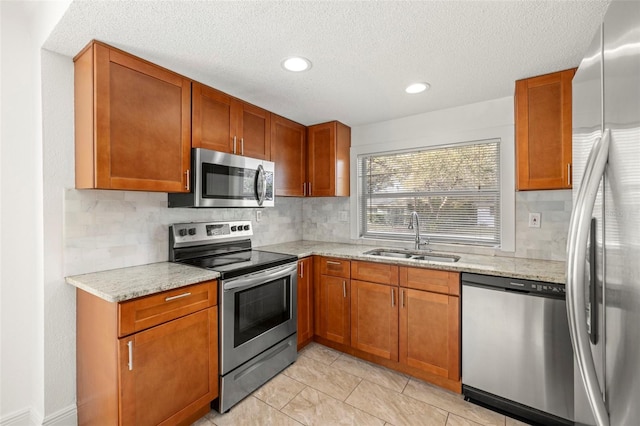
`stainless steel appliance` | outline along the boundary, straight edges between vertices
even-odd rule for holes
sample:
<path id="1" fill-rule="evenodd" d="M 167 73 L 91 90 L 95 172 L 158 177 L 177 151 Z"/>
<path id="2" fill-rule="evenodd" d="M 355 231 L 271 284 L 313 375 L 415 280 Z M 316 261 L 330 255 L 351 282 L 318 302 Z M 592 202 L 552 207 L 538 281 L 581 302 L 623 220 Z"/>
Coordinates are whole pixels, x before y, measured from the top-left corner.
<path id="1" fill-rule="evenodd" d="M 640 370 L 638 366 L 640 355 L 640 85 L 640 3 L 614 0 L 609 6 L 603 22 L 573 79 L 573 160 L 574 202 L 567 248 L 567 309 L 575 358 L 575 405 L 576 423 L 592 425 L 640 425 Z"/>
<path id="2" fill-rule="evenodd" d="M 233 221 L 235 222 L 191 223 L 174 224 L 170 228 L 170 260 L 220 272 L 219 295 L 219 344 L 220 396 L 213 406 L 221 412 L 226 412 L 234 405 L 296 360 L 297 356 L 297 258 L 293 256 L 251 249 L 252 230 L 250 221 Z"/>
<path id="3" fill-rule="evenodd" d="M 558 425 L 573 424 L 573 359 L 566 314 L 564 285 L 509 278 L 462 273 L 462 372 L 463 394 L 468 399 L 537 423 Z"/>
<path id="4" fill-rule="evenodd" d="M 275 202 L 274 177 L 275 166 L 273 162 L 198 148 L 194 148 L 191 153 L 192 159 L 192 173 L 190 177 L 191 193 L 170 193 L 168 199 L 169 207 L 273 207 Z"/>

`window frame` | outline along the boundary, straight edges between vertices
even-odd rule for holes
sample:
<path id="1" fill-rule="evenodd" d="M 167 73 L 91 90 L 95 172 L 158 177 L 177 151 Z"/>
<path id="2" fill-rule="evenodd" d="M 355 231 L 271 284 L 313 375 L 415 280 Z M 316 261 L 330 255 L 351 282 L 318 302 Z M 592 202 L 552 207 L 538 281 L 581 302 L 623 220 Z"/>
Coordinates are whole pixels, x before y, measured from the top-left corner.
<path id="1" fill-rule="evenodd" d="M 460 234 L 444 237 L 430 236 L 432 242 L 440 244 L 453 244 L 461 246 L 477 247 L 489 249 L 500 249 L 504 246 L 505 234 L 504 236 L 505 213 L 503 208 L 505 204 L 503 177 L 505 161 L 503 157 L 505 152 L 503 139 L 500 135 L 487 138 L 480 138 L 445 144 L 416 146 L 409 148 L 390 151 L 354 153 L 352 160 L 356 170 L 351 177 L 355 177 L 356 184 L 355 203 L 351 204 L 356 206 L 356 230 L 358 239 L 389 241 L 413 241 L 416 237 L 410 233 L 374 232 L 366 230 L 366 216 L 370 198 L 363 193 L 366 186 L 367 173 L 360 176 L 358 170 L 364 167 L 363 162 L 368 158 L 378 156 L 414 153 L 464 147 L 485 144 L 496 144 L 497 166 L 497 182 L 495 182 L 495 189 L 479 191 L 465 190 L 455 191 L 435 191 L 428 194 L 432 196 L 445 195 L 468 196 L 473 201 L 473 196 L 481 192 L 497 195 L 495 222 L 499 229 L 494 233 L 495 237 L 489 241 L 475 240 L 469 237 L 465 237 Z M 381 194 L 378 198 L 405 198 L 413 196 L 424 196 L 427 192 L 412 192 Z M 421 231 L 421 235 L 427 234 Z"/>

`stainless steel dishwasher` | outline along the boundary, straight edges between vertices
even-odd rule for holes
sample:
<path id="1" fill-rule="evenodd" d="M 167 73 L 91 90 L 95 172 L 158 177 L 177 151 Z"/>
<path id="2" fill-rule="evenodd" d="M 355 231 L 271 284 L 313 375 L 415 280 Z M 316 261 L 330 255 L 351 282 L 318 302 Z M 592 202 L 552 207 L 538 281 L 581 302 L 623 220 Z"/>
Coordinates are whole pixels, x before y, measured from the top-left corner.
<path id="1" fill-rule="evenodd" d="M 465 399 L 511 414 L 536 424 L 573 424 L 574 412 L 573 357 L 566 312 L 564 285 L 508 278 L 462 273 L 462 382 Z"/>

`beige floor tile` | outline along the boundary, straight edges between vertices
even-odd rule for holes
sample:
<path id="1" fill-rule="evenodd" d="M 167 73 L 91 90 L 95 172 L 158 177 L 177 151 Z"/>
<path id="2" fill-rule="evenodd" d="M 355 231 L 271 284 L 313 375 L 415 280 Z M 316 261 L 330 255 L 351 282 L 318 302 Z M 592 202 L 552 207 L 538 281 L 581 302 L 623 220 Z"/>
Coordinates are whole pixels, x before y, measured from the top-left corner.
<path id="1" fill-rule="evenodd" d="M 404 394 L 434 406 L 455 414 L 468 420 L 484 425 L 501 426 L 505 426 L 505 416 L 487 409 L 465 401 L 461 395 L 446 390 L 415 379 L 411 379 L 403 391 Z"/>
<path id="2" fill-rule="evenodd" d="M 527 426 L 530 424 L 508 417 L 506 417 L 506 426 Z"/>
<path id="3" fill-rule="evenodd" d="M 475 422 L 456 415 L 451 413 L 450 412 L 447 421 L 446 426 L 483 426 L 480 424 Z"/>
<path id="4" fill-rule="evenodd" d="M 342 401 L 344 401 L 347 397 L 356 387 L 360 383 L 361 379 L 345 372 L 334 368 L 320 361 L 304 356 L 299 356 L 297 361 L 285 370 L 284 374 L 293 379 Z"/>
<path id="5" fill-rule="evenodd" d="M 345 402 L 351 405 L 395 425 L 445 426 L 448 412 L 444 411 L 400 393 L 388 389 L 364 379 L 347 399 Z"/>
<path id="6" fill-rule="evenodd" d="M 231 409 L 228 413 L 218 415 L 213 418 L 213 423 L 218 426 L 253 426 L 257 425 L 266 426 L 300 426 L 300 424 L 291 418 L 263 402 L 252 396 L 249 396 Z"/>
<path id="7" fill-rule="evenodd" d="M 193 423 L 192 424 L 191 426 L 212 426 L 214 425 L 211 421 L 207 416 L 205 416 Z"/>
<path id="8" fill-rule="evenodd" d="M 321 362 L 328 365 L 333 363 L 341 354 L 341 352 L 335 350 L 320 344 L 313 342 L 311 342 L 304 348 L 299 352 L 299 355 L 303 355 Z"/>
<path id="9" fill-rule="evenodd" d="M 343 354 L 330 366 L 345 371 L 350 374 L 354 375 L 385 387 L 398 392 L 402 392 L 409 380 L 407 376 L 389 369 L 369 363 L 349 355 Z"/>
<path id="10" fill-rule="evenodd" d="M 305 385 L 292 379 L 284 374 L 279 374 L 253 393 L 252 395 L 275 408 L 279 410 L 281 409 L 303 389 L 305 388 Z"/>
<path id="11" fill-rule="evenodd" d="M 384 425 L 384 421 L 314 389 L 307 387 L 295 397 L 295 398 L 282 409 L 282 412 L 306 425 L 312 426 L 337 425 L 380 426 Z"/>

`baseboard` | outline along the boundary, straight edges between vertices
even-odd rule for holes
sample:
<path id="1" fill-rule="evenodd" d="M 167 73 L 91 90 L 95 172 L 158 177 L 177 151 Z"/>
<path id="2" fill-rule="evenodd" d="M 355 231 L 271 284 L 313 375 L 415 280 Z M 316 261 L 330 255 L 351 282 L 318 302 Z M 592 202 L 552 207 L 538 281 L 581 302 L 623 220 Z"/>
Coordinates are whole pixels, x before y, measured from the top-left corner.
<path id="1" fill-rule="evenodd" d="M 41 415 L 34 409 L 25 409 L 3 416 L 0 420 L 0 426 L 77 426 L 77 408 L 75 405 L 71 405 L 48 416 L 43 419 Z"/>
<path id="2" fill-rule="evenodd" d="M 29 409 L 25 409 L 3 416 L 0 420 L 0 426 L 36 426 L 31 417 L 31 413 Z"/>
<path id="3" fill-rule="evenodd" d="M 43 419 L 42 426 L 77 426 L 77 406 L 74 404 L 60 410 L 52 414 L 47 416 Z"/>

